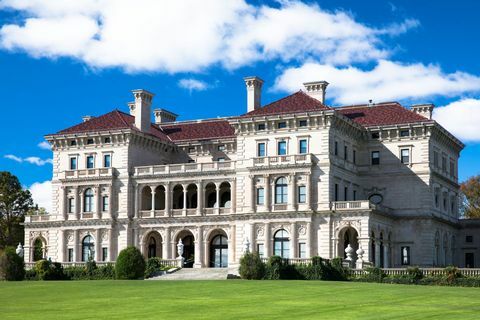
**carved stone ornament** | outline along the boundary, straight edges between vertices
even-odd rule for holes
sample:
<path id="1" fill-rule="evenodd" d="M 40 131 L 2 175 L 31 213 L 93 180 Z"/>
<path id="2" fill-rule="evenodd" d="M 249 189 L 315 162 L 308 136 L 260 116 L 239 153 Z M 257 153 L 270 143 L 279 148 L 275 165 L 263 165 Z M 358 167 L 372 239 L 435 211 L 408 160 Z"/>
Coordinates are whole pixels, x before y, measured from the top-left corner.
<path id="1" fill-rule="evenodd" d="M 69 231 L 71 232 L 68 232 L 66 238 L 68 243 L 73 243 L 74 239 L 74 235 L 73 232 Z"/>
<path id="2" fill-rule="evenodd" d="M 104 241 L 108 241 L 109 237 L 109 233 L 108 230 L 103 230 L 101 234 L 101 239 Z"/>
<path id="3" fill-rule="evenodd" d="M 257 237 L 259 237 L 259 238 L 264 236 L 265 230 L 263 226 L 258 226 L 257 229 Z"/>
<path id="4" fill-rule="evenodd" d="M 298 228 L 298 234 L 303 236 L 304 235 L 306 234 L 306 227 L 304 225 L 300 225 Z"/>

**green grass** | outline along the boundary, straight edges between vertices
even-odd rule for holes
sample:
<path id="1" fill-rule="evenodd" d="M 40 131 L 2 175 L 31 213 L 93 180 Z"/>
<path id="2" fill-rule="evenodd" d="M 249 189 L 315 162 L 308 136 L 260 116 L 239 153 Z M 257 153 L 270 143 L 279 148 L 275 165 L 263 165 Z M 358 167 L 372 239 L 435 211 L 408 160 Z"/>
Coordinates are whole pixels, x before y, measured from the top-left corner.
<path id="1" fill-rule="evenodd" d="M 7 319 L 197 319 L 455 319 L 480 319 L 480 289 L 476 288 L 395 285 L 364 283 L 309 281 L 251 281 L 231 280 L 224 281 L 118 281 L 10 282 L 0 282 L 0 319 Z"/>

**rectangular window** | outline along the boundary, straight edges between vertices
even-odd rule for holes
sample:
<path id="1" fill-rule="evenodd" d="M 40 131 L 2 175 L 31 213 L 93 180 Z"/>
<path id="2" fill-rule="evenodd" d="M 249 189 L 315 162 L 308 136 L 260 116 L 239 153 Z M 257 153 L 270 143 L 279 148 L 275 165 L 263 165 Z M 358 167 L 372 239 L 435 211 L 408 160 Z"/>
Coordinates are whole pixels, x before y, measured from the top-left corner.
<path id="1" fill-rule="evenodd" d="M 279 129 L 287 128 L 285 127 L 287 126 L 286 122 L 278 122 L 277 127 Z"/>
<path id="2" fill-rule="evenodd" d="M 307 120 L 300 120 L 299 123 L 299 127 L 306 127 L 307 125 Z"/>
<path id="3" fill-rule="evenodd" d="M 264 123 L 260 124 L 258 124 L 257 129 L 257 130 L 261 131 L 265 130 L 266 127 Z"/>
<path id="4" fill-rule="evenodd" d="M 78 143 L 74 140 L 71 140 L 70 142 L 70 146 L 76 146 L 77 144 Z"/>
<path id="5" fill-rule="evenodd" d="M 195 163 L 195 160 L 191 159 L 190 160 L 189 158 L 188 163 Z"/>
<path id="6" fill-rule="evenodd" d="M 473 236 L 471 235 L 467 235 L 465 239 L 465 242 L 468 243 L 473 243 Z"/>
<path id="7" fill-rule="evenodd" d="M 380 155 L 379 151 L 372 151 L 371 154 L 371 164 L 374 165 L 379 165 L 380 163 Z"/>
<path id="8" fill-rule="evenodd" d="M 348 146 L 345 145 L 344 148 L 344 160 L 348 160 Z"/>
<path id="9" fill-rule="evenodd" d="M 353 201 L 356 201 L 357 199 L 357 191 L 355 190 L 353 190 Z"/>
<path id="10" fill-rule="evenodd" d="M 104 155 L 104 167 L 106 168 L 111 167 L 111 155 Z"/>
<path id="11" fill-rule="evenodd" d="M 103 196 L 102 199 L 102 210 L 103 212 L 107 212 L 109 209 L 109 197 L 107 196 Z"/>
<path id="12" fill-rule="evenodd" d="M 372 132 L 371 135 L 372 139 L 379 139 L 380 135 L 379 136 L 379 132 Z"/>
<path id="13" fill-rule="evenodd" d="M 264 205 L 265 201 L 264 196 L 264 188 L 258 188 L 257 191 L 257 205 Z"/>
<path id="14" fill-rule="evenodd" d="M 435 206 L 437 209 L 439 206 L 439 192 L 440 192 L 439 188 L 435 188 L 435 192 L 434 196 Z"/>
<path id="15" fill-rule="evenodd" d="M 74 254 L 73 248 L 68 248 L 68 262 L 73 262 L 74 258 L 73 252 Z"/>
<path id="16" fill-rule="evenodd" d="M 287 142 L 285 141 L 279 141 L 278 144 L 278 155 L 286 155 L 287 153 Z"/>
<path id="17" fill-rule="evenodd" d="M 306 203 L 306 196 L 307 198 L 306 190 L 306 186 L 299 186 L 298 189 L 298 203 Z"/>
<path id="18" fill-rule="evenodd" d="M 263 258 L 264 256 L 264 244 L 257 244 L 257 252 L 260 258 Z"/>
<path id="19" fill-rule="evenodd" d="M 344 187 L 344 201 L 348 201 L 348 187 Z"/>
<path id="20" fill-rule="evenodd" d="M 87 139 L 87 145 L 90 145 L 94 143 L 94 140 L 92 138 L 88 138 L 90 139 Z"/>
<path id="21" fill-rule="evenodd" d="M 108 257 L 108 248 L 104 247 L 103 249 L 102 247 L 102 261 L 107 261 Z"/>
<path id="22" fill-rule="evenodd" d="M 433 152 L 433 157 L 434 167 L 437 168 L 439 167 L 439 163 L 438 152 L 436 151 Z"/>
<path id="23" fill-rule="evenodd" d="M 188 149 L 188 153 L 195 153 L 195 147 L 189 147 Z"/>
<path id="24" fill-rule="evenodd" d="M 400 137 L 408 137 L 410 135 L 409 130 L 401 130 L 400 133 Z"/>
<path id="25" fill-rule="evenodd" d="M 401 163 L 405 164 L 409 164 L 410 162 L 410 150 L 408 149 L 401 149 Z"/>
<path id="26" fill-rule="evenodd" d="M 334 143 L 334 155 L 337 156 L 338 154 L 338 143 L 336 140 Z"/>
<path id="27" fill-rule="evenodd" d="M 403 246 L 405 247 L 401 247 L 401 264 L 404 265 L 410 265 L 410 247 L 408 246 Z"/>
<path id="28" fill-rule="evenodd" d="M 225 158 L 224 157 L 220 157 L 216 159 L 218 160 L 216 161 L 221 162 L 225 162 Z"/>
<path id="29" fill-rule="evenodd" d="M 450 164 L 450 176 L 453 176 L 451 177 L 455 176 L 455 165 L 453 161 L 451 161 Z"/>
<path id="30" fill-rule="evenodd" d="M 448 196 L 446 192 L 444 192 L 443 195 L 443 210 L 446 211 L 447 211 L 447 198 Z"/>
<path id="31" fill-rule="evenodd" d="M 442 159 L 442 171 L 445 172 L 446 172 L 446 166 L 447 160 L 445 156 L 443 156 Z"/>
<path id="32" fill-rule="evenodd" d="M 466 253 L 465 254 L 465 268 L 474 268 L 475 264 L 474 253 L 470 252 Z"/>
<path id="33" fill-rule="evenodd" d="M 90 169 L 94 168 L 94 156 L 87 156 L 86 161 L 86 165 L 87 169 Z"/>
<path id="34" fill-rule="evenodd" d="M 109 137 L 107 137 L 104 139 L 104 143 L 111 143 L 111 138 Z"/>
<path id="35" fill-rule="evenodd" d="M 335 184 L 334 187 L 334 201 L 338 201 L 338 184 Z"/>
<path id="36" fill-rule="evenodd" d="M 299 153 L 302 154 L 306 154 L 308 149 L 307 145 L 307 141 L 306 139 L 302 139 L 300 140 L 299 141 Z"/>
<path id="37" fill-rule="evenodd" d="M 356 150 L 353 150 L 352 156 L 352 160 L 355 165 L 356 163 Z"/>
<path id="38" fill-rule="evenodd" d="M 275 186 L 275 204 L 286 204 L 288 200 L 287 182 L 285 178 L 279 178 L 276 183 Z"/>
<path id="39" fill-rule="evenodd" d="M 70 170 L 77 170 L 77 158 L 75 157 L 71 157 L 70 160 Z"/>
<path id="40" fill-rule="evenodd" d="M 260 157 L 265 157 L 266 155 L 266 144 L 264 143 L 258 143 L 257 148 L 257 156 Z"/>
<path id="41" fill-rule="evenodd" d="M 306 258 L 307 254 L 306 256 L 306 243 L 299 243 L 298 246 L 299 246 L 298 248 L 298 252 L 299 258 Z"/>
<path id="42" fill-rule="evenodd" d="M 225 149 L 225 145 L 219 145 L 218 147 L 217 145 L 217 150 L 220 151 L 224 151 Z"/>
<path id="43" fill-rule="evenodd" d="M 455 212 L 455 196 L 451 196 L 450 201 L 450 211 L 453 215 Z"/>
<path id="44" fill-rule="evenodd" d="M 73 198 L 68 198 L 68 213 L 74 213 L 75 209 L 75 199 Z"/>

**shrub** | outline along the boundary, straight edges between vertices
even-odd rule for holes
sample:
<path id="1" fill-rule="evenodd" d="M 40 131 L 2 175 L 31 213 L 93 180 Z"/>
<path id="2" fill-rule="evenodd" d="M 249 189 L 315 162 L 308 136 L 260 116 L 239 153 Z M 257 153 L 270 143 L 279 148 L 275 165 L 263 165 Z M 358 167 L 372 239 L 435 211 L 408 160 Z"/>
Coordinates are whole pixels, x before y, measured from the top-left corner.
<path id="1" fill-rule="evenodd" d="M 89 280 L 85 267 L 77 267 L 74 266 L 70 267 L 66 267 L 64 270 L 65 279 L 68 280 Z"/>
<path id="2" fill-rule="evenodd" d="M 455 266 L 449 266 L 444 269 L 445 275 L 445 280 L 446 284 L 452 284 L 456 281 L 455 280 L 462 277 L 462 275 Z"/>
<path id="3" fill-rule="evenodd" d="M 411 267 L 407 268 L 408 277 L 411 281 L 411 283 L 418 283 L 424 276 L 423 277 L 423 272 L 417 267 Z"/>
<path id="4" fill-rule="evenodd" d="M 97 269 L 97 266 L 95 261 L 91 258 L 89 258 L 85 265 L 85 270 L 88 277 L 90 278 L 94 277 L 95 273 Z"/>
<path id="5" fill-rule="evenodd" d="M 265 279 L 272 280 L 277 280 L 281 279 L 281 273 L 283 265 L 284 264 L 283 259 L 279 256 L 271 256 L 268 260 L 268 261 L 265 268 Z"/>
<path id="6" fill-rule="evenodd" d="M 122 250 L 118 256 L 115 267 L 116 278 L 119 279 L 131 280 L 136 279 L 143 279 L 145 271 L 145 261 L 140 251 L 136 247 L 130 246 L 123 250 Z"/>
<path id="7" fill-rule="evenodd" d="M 358 279 L 358 280 L 368 282 L 376 282 L 380 283 L 383 282 L 384 278 L 386 278 L 386 276 L 382 269 L 381 269 L 377 267 L 370 267 L 366 269 L 366 274 Z M 395 277 L 394 277 L 392 278 L 394 279 L 399 279 Z M 393 279 L 391 278 L 389 278 L 389 279 Z"/>
<path id="8" fill-rule="evenodd" d="M 52 262 L 48 260 L 39 260 L 35 265 L 34 269 L 39 280 L 64 280 L 65 277 L 63 268 L 61 264 L 62 263 Z"/>
<path id="9" fill-rule="evenodd" d="M 24 279 L 25 275 L 25 267 L 23 259 L 15 253 L 15 248 L 11 247 L 7 247 L 4 251 L 0 256 L 0 279 L 10 281 L 20 281 Z"/>
<path id="10" fill-rule="evenodd" d="M 111 280 L 115 279 L 115 268 L 113 264 L 109 263 L 105 265 L 100 267 L 96 268 L 92 279 L 99 280 Z"/>
<path id="11" fill-rule="evenodd" d="M 33 269 L 29 269 L 31 270 L 26 270 L 25 275 L 25 280 L 32 281 L 39 280 L 37 276 L 36 271 Z"/>
<path id="12" fill-rule="evenodd" d="M 242 279 L 253 280 L 257 280 L 262 279 L 265 275 L 265 266 L 260 257 L 257 253 L 253 253 L 247 252 L 241 257 L 240 262 L 239 273 Z"/>
<path id="13" fill-rule="evenodd" d="M 156 257 L 152 257 L 147 260 L 145 272 L 145 278 L 152 278 L 150 277 L 158 276 L 163 269 L 164 271 L 164 269 L 161 262 L 161 258 Z"/>

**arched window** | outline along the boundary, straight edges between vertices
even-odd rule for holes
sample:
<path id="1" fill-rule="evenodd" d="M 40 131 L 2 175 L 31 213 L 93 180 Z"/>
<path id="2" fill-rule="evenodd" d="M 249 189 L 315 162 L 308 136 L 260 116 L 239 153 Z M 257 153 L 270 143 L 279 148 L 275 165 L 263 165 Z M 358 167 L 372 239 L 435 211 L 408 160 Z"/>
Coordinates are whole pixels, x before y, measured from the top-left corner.
<path id="1" fill-rule="evenodd" d="M 87 261 L 94 258 L 94 244 L 93 237 L 92 237 L 89 235 L 87 235 L 82 241 L 82 261 Z"/>
<path id="2" fill-rule="evenodd" d="M 33 261 L 37 261 L 41 260 L 45 258 L 45 250 L 43 241 L 39 238 L 38 238 L 34 241 L 33 256 Z"/>
<path id="3" fill-rule="evenodd" d="M 288 199 L 287 198 L 287 190 L 288 186 L 287 185 L 287 181 L 285 177 L 281 177 L 276 180 L 275 187 L 275 203 L 278 204 L 283 204 L 287 203 Z"/>
<path id="4" fill-rule="evenodd" d="M 93 210 L 93 199 L 94 195 L 93 190 L 89 188 L 90 189 L 86 189 L 84 193 L 84 212 L 92 212 Z"/>
<path id="5" fill-rule="evenodd" d="M 148 258 L 156 257 L 156 249 L 157 251 L 156 245 L 156 241 L 154 237 L 150 237 L 148 247 Z"/>
<path id="6" fill-rule="evenodd" d="M 289 239 L 287 231 L 283 229 L 282 229 L 278 231 L 277 231 L 274 236 L 274 254 L 283 258 L 289 258 Z"/>

